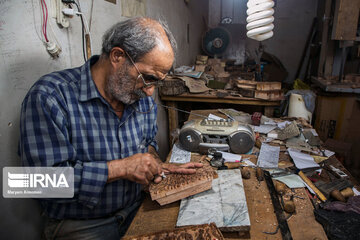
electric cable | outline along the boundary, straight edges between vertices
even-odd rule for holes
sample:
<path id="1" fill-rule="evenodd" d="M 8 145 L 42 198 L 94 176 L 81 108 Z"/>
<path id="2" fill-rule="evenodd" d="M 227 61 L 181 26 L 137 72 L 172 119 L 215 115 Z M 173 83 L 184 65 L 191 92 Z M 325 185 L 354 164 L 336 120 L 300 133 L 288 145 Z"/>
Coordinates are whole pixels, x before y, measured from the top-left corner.
<path id="1" fill-rule="evenodd" d="M 45 39 L 45 42 L 49 42 L 47 35 L 47 26 L 48 12 L 46 4 L 44 0 L 40 0 L 41 5 L 42 9 L 42 33 Z"/>
<path id="2" fill-rule="evenodd" d="M 86 62 L 86 56 L 85 49 L 84 38 L 85 40 L 84 33 L 84 27 L 83 20 L 81 17 L 82 33 L 82 49 L 84 61 Z M 75 1 L 71 1 L 71 3 L 74 3 L 76 5 L 78 12 L 81 12 L 81 9 L 80 5 L 76 2 Z"/>

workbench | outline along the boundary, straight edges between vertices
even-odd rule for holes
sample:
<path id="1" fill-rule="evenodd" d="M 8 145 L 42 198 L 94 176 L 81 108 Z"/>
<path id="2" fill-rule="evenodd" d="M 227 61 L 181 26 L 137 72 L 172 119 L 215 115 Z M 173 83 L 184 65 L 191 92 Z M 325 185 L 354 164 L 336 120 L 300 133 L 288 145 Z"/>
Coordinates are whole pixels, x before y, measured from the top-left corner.
<path id="1" fill-rule="evenodd" d="M 282 239 L 280 231 L 272 235 L 263 232 L 271 232 L 275 231 L 278 224 L 268 189 L 265 181 L 258 182 L 256 178 L 255 169 L 251 169 L 251 179 L 243 179 L 244 187 L 251 225 L 249 232 L 239 233 L 223 233 L 226 239 Z M 160 206 L 157 202 L 151 200 L 148 194 L 127 232 L 126 236 L 137 235 L 166 230 L 170 230 L 175 228 L 180 205 L 180 200 L 164 206 Z M 287 222 L 293 239 L 328 239 L 322 227 L 315 219 L 313 212 L 313 206 L 306 192 L 305 188 L 296 188 L 293 193 L 298 197 L 294 198 L 294 202 L 296 207 L 296 213 L 289 218 Z M 206 115 L 210 113 L 215 113 L 219 116 L 226 117 L 213 110 L 198 110 L 193 112 L 197 114 Z M 281 163 L 285 163 L 290 160 L 289 156 L 280 151 L 279 167 Z M 342 169 L 346 174 L 351 175 L 342 165 L 339 161 L 335 160 L 337 162 L 331 163 L 336 167 Z M 200 154 L 192 153 L 191 160 L 195 161 L 201 158 Z M 199 117 L 195 115 L 190 115 L 189 120 L 194 119 Z M 255 163 L 257 159 L 250 159 Z M 167 160 L 169 162 L 170 155 Z"/>
<path id="2" fill-rule="evenodd" d="M 186 102 L 190 104 L 193 102 L 204 103 L 228 104 L 245 105 L 256 106 L 260 106 L 264 108 L 263 113 L 267 116 L 272 117 L 273 113 L 275 107 L 280 105 L 280 101 L 272 101 L 253 98 L 233 96 L 217 97 L 215 91 L 210 91 L 210 92 L 198 94 L 184 93 L 180 95 L 172 96 L 160 95 L 160 98 L 165 104 L 168 108 L 168 112 L 169 136 L 170 144 L 172 141 L 171 133 L 176 129 L 179 128 L 179 114 L 177 110 L 178 108 L 179 102 Z"/>
<path id="3" fill-rule="evenodd" d="M 244 186 L 248 209 L 251 223 L 250 232 L 240 233 L 223 233 L 224 237 L 228 239 L 282 239 L 280 231 L 273 235 L 263 233 L 264 231 L 269 232 L 274 232 L 278 224 L 268 189 L 264 180 L 259 184 L 255 176 L 255 170 L 252 169 L 250 179 L 243 179 Z M 180 201 L 175 202 L 161 207 L 157 202 L 151 201 L 150 196 L 147 196 L 140 208 L 134 220 L 127 231 L 127 236 L 133 235 L 144 234 L 159 231 L 175 229 L 180 205 Z M 297 211 L 288 221 L 288 223 L 293 239 L 317 239 L 322 240 L 327 239 L 326 235 L 321 225 L 314 218 L 312 205 L 306 194 L 305 189 L 296 189 L 296 195 L 305 199 L 294 198 Z M 200 156 L 193 155 L 194 160 Z"/>

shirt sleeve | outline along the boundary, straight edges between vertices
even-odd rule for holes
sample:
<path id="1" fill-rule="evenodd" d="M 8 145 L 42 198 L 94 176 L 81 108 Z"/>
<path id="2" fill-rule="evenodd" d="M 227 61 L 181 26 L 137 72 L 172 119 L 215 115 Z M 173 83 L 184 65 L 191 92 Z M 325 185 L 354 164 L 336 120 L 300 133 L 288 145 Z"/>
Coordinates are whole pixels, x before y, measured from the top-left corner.
<path id="1" fill-rule="evenodd" d="M 20 124 L 20 138 L 19 151 L 23 165 L 28 166 L 41 166 L 45 167 L 64 166 L 70 166 L 74 168 L 74 199 L 54 199 L 49 201 L 73 202 L 75 199 L 91 209 L 97 205 L 108 178 L 108 169 L 106 161 L 82 161 L 76 158 L 76 149 L 72 146 L 68 129 L 68 116 L 65 103 L 60 98 L 41 91 L 32 91 L 25 99 L 22 105 Z"/>

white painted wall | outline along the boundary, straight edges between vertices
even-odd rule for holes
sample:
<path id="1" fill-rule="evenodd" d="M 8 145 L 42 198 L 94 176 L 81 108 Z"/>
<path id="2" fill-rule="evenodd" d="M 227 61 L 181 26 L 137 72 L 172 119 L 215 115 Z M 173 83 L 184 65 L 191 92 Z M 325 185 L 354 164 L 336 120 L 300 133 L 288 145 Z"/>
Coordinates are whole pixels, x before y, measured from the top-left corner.
<path id="1" fill-rule="evenodd" d="M 28 90 L 39 77 L 47 73 L 57 70 L 74 67 L 83 64 L 81 37 L 81 25 L 80 20 L 77 16 L 70 20 L 70 26 L 67 30 L 59 28 L 49 12 L 51 24 L 54 32 L 62 47 L 62 53 L 58 59 L 52 59 L 46 51 L 40 39 L 41 20 L 39 0 L 16 1 L 0 0 L 0 127 L 0 162 L 1 169 L 6 166 L 20 166 L 20 161 L 17 152 L 17 148 L 19 136 L 19 116 L 21 103 Z M 147 0 L 147 16 L 156 18 L 161 17 L 167 21 L 179 44 L 179 51 L 177 57 L 177 65 L 191 64 L 200 50 L 200 37 L 204 28 L 202 16 L 207 19 L 208 9 L 207 0 L 200 0 L 192 1 L 187 5 L 181 0 Z M 42 224 L 39 208 L 34 200 L 26 199 L 1 199 L 0 237 L 4 239 L 40 239 Z M 113 24 L 125 18 L 121 17 L 121 0 L 118 0 L 116 5 L 102 0 L 81 0 L 81 8 L 89 19 L 91 15 L 91 24 L 93 54 L 100 54 L 102 33 Z M 158 138 L 161 149 L 161 156 L 165 157 L 168 151 L 167 119 L 165 110 L 159 108 L 159 134 Z M 190 26 L 189 44 L 186 35 L 188 22 Z M 52 8 L 52 0 L 46 0 L 50 13 Z M 51 30 L 47 29 L 49 33 L 51 37 Z"/>

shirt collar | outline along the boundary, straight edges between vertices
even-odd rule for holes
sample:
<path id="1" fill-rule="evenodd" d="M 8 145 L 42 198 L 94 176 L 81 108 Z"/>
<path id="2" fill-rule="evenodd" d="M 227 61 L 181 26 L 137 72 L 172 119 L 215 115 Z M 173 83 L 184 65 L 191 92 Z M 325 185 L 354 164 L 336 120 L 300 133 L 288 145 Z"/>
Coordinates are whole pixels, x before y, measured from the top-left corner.
<path id="1" fill-rule="evenodd" d="M 90 58 L 81 68 L 81 73 L 80 78 L 81 76 L 80 83 L 80 90 L 79 101 L 87 101 L 96 98 L 101 98 L 101 96 L 97 88 L 91 75 L 91 71 L 90 67 L 98 61 L 99 57 L 100 56 L 96 55 Z"/>

